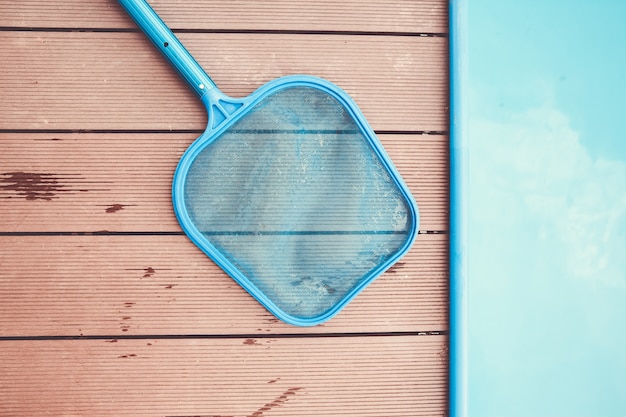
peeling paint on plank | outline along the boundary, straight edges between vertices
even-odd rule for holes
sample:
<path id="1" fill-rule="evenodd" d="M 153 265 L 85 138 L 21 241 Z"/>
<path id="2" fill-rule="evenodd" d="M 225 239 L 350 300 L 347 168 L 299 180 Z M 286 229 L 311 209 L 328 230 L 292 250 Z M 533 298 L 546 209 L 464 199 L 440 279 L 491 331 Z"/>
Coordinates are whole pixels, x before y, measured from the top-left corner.
<path id="1" fill-rule="evenodd" d="M 301 387 L 297 387 L 295 388 L 290 388 L 272 401 L 264 405 L 257 410 L 253 413 L 248 415 L 247 417 L 260 417 L 264 416 L 264 413 L 270 411 L 275 408 L 284 405 L 288 400 L 289 402 L 290 397 L 296 395 L 297 391 L 301 390 Z"/>
<path id="2" fill-rule="evenodd" d="M 24 198 L 27 200 L 44 200 L 49 201 L 57 197 L 58 193 L 67 191 L 66 186 L 61 184 L 58 177 L 53 174 L 49 173 L 15 172 L 8 172 L 0 174 L 4 178 L 0 179 L 0 189 L 11 193 L 15 196 Z"/>
<path id="3" fill-rule="evenodd" d="M 87 181 L 79 174 L 55 174 L 47 172 L 35 172 L 13 171 L 11 172 L 0 173 L 0 198 L 10 199 L 15 198 L 23 198 L 30 201 L 40 200 L 51 201 L 60 197 L 60 194 L 69 195 L 89 192 L 92 191 L 109 191 L 109 189 L 93 188 L 86 189 L 85 184 L 102 184 L 102 182 L 91 182 Z"/>
<path id="4" fill-rule="evenodd" d="M 270 412 L 275 408 L 279 407 L 283 405 L 290 400 L 290 397 L 296 395 L 298 391 L 304 389 L 300 387 L 296 387 L 294 388 L 290 388 L 277 397 L 272 401 L 265 404 L 252 413 L 245 416 L 248 417 L 264 417 L 266 412 Z M 233 417 L 235 416 L 230 416 L 210 414 L 195 414 L 193 415 L 167 416 L 170 417 Z"/>
<path id="5" fill-rule="evenodd" d="M 125 206 L 126 208 L 126 205 L 118 204 L 113 204 L 109 206 L 105 209 L 106 214 L 107 213 L 114 213 L 124 209 Z"/>

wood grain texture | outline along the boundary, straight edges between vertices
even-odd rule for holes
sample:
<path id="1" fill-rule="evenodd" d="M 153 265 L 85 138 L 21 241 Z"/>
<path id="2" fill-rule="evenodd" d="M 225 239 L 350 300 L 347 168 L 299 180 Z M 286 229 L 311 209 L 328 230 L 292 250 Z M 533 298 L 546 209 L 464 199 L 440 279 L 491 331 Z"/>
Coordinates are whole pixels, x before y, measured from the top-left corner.
<path id="1" fill-rule="evenodd" d="M 0 129 L 149 130 L 205 129 L 206 114 L 199 101 L 141 33 L 114 33 L 0 32 L 3 60 L 0 75 L 0 115 Z M 347 91 L 357 103 L 374 129 L 390 131 L 447 131 L 446 101 L 447 97 L 445 39 L 422 37 L 292 35 L 270 34 L 210 34 L 186 33 L 180 35 L 181 40 L 224 92 L 234 97 L 243 97 L 270 80 L 281 76 L 300 73 L 316 75 L 332 81 Z"/>
<path id="2" fill-rule="evenodd" d="M 311 328 L 299 328 L 280 323 L 201 252 L 181 232 L 171 208 L 171 178 L 181 154 L 205 128 L 207 115 L 197 99 L 113 0 L 58 1 L 51 0 L 0 1 L 0 286 L 0 415 L 227 417 L 316 416 L 441 416 L 446 414 L 447 338 L 448 77 L 447 2 L 440 0 L 405 1 L 241 0 L 226 2 L 167 0 L 149 1 L 226 94 L 243 97 L 274 77 L 304 72 L 327 78 L 346 90 L 362 109 L 415 196 L 421 211 L 420 235 L 408 254 L 369 286 L 330 322 Z"/>
<path id="3" fill-rule="evenodd" d="M 0 232 L 83 232 L 92 231 L 179 232 L 180 228 L 173 213 L 171 201 L 171 181 L 179 158 L 196 137 L 196 133 L 123 134 L 71 133 L 0 133 L 0 145 L 4 151 L 0 155 L 0 209 L 3 214 Z M 438 135 L 401 135 L 386 134 L 378 136 L 414 195 L 420 210 L 420 230 L 447 230 L 447 137 Z"/>
<path id="4" fill-rule="evenodd" d="M 165 340 L 161 339 L 126 340 L 122 339 L 71 341 L 4 341 L 0 353 L 0 384 L 3 388 L 0 415 L 16 415 L 179 416 L 269 416 L 436 416 L 443 415 L 445 406 L 445 337 L 376 337 L 204 339 Z M 328 355 L 329 351 L 344 353 L 340 355 Z M 28 369 L 20 365 L 28 360 Z"/>
<path id="5" fill-rule="evenodd" d="M 0 279 L 0 336 L 103 335 L 226 334 L 329 332 L 383 332 L 442 331 L 446 329 L 447 278 L 446 265 L 447 235 L 420 235 L 411 251 L 396 265 L 372 284 L 335 318 L 322 326 L 306 329 L 285 325 L 270 314 L 184 236 L 71 236 L 0 236 L 0 247 L 12 249 L 0 251 L 0 264 L 3 272 Z"/>
<path id="6" fill-rule="evenodd" d="M 447 33 L 447 3 L 439 0 L 425 0 L 417 1 L 393 0 L 382 2 L 363 0 L 346 0 L 339 2 L 327 0 L 243 0 L 224 2 L 155 0 L 150 3 L 165 21 L 174 29 L 251 30 L 316 31 L 345 31 L 415 33 Z M 53 2 L 45 0 L 23 0 L 19 1 L 1 0 L 0 26 L 49 28 L 94 28 L 135 29 L 134 25 L 120 8 L 115 0 L 89 0 L 73 2 Z"/>

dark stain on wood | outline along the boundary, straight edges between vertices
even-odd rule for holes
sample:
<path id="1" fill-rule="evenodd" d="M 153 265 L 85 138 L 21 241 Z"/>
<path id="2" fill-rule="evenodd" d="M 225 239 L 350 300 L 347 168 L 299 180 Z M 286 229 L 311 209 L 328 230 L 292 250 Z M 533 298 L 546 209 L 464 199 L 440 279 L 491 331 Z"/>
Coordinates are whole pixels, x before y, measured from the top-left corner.
<path id="1" fill-rule="evenodd" d="M 448 363 L 449 357 L 449 346 L 446 342 L 438 352 L 437 353 L 438 358 L 439 356 L 440 361 L 446 364 Z"/>
<path id="2" fill-rule="evenodd" d="M 272 401 L 265 404 L 261 407 L 251 414 L 249 414 L 245 417 L 263 417 L 265 413 L 283 405 L 293 396 L 299 391 L 303 389 L 299 387 L 294 388 L 290 388 L 277 397 Z M 192 415 L 167 416 L 170 417 L 235 417 L 233 416 L 220 415 L 210 414 L 196 414 Z"/>
<path id="3" fill-rule="evenodd" d="M 121 355 L 117 357 L 119 358 L 134 358 L 138 356 L 135 354 L 129 354 L 127 355 Z"/>
<path id="4" fill-rule="evenodd" d="M 107 213 L 115 213 L 119 211 L 124 209 L 125 205 L 119 204 L 114 204 L 109 206 L 108 206 L 105 211 Z"/>
<path id="5" fill-rule="evenodd" d="M 105 342 L 110 343 L 117 343 L 118 341 L 118 339 L 110 339 L 112 340 L 108 340 Z"/>
<path id="6" fill-rule="evenodd" d="M 59 179 L 54 174 L 46 173 L 18 172 L 9 172 L 1 174 L 4 178 L 0 179 L 0 190 L 4 190 L 12 193 L 16 196 L 25 198 L 27 200 L 43 200 L 50 201 L 54 198 L 58 198 L 56 194 L 66 191 L 64 185 L 60 184 Z"/>
<path id="7" fill-rule="evenodd" d="M 127 315 L 121 317 L 122 322 L 119 322 L 121 331 L 123 332 L 127 332 L 131 329 L 130 321 L 132 317 Z M 133 303 L 125 303 L 125 306 L 128 306 L 128 304 L 135 304 Z"/>
<path id="8" fill-rule="evenodd" d="M 85 189 L 83 184 L 97 184 L 85 181 L 81 175 L 77 174 L 65 174 L 62 176 L 50 173 L 44 173 L 15 171 L 17 172 L 12 172 L 0 173 L 0 193 L 9 194 L 3 198 L 23 198 L 27 200 L 40 200 L 49 201 L 59 198 L 59 194 L 72 195 L 70 194 L 85 193 L 91 191 L 110 191 L 107 189 Z"/>
<path id="9" fill-rule="evenodd" d="M 155 274 L 156 270 L 151 267 L 147 267 L 143 269 L 144 273 L 143 278 L 148 278 Z"/>
<path id="10" fill-rule="evenodd" d="M 282 378 L 278 378 L 271 380 L 266 383 L 271 384 L 275 383 L 281 379 Z"/>
<path id="11" fill-rule="evenodd" d="M 387 270 L 387 273 L 391 273 L 392 274 L 397 273 L 398 270 L 404 267 L 405 263 L 406 262 L 396 262 L 392 267 Z"/>
<path id="12" fill-rule="evenodd" d="M 131 308 L 137 303 L 131 302 L 125 302 L 124 305 L 125 308 Z"/>
<path id="13" fill-rule="evenodd" d="M 290 397 L 296 395 L 297 391 L 301 390 L 302 388 L 299 387 L 295 388 L 290 388 L 272 401 L 264 405 L 257 410 L 253 413 L 248 415 L 247 417 L 262 417 L 266 412 L 270 411 L 275 408 L 284 405 L 288 400 L 289 402 Z"/>
<path id="14" fill-rule="evenodd" d="M 259 344 L 256 339 L 254 339 L 248 338 L 250 339 L 246 339 L 243 343 L 245 345 L 257 345 Z"/>

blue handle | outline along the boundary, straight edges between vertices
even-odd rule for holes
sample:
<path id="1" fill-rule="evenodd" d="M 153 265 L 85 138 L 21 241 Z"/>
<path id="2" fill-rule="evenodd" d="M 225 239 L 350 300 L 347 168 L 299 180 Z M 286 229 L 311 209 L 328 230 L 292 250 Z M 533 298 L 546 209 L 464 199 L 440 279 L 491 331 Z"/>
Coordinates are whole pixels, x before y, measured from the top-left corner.
<path id="1" fill-rule="evenodd" d="M 209 90 L 218 88 L 216 85 L 191 55 L 162 20 L 145 0 L 117 0 L 120 4 L 134 20 L 139 27 L 200 98 Z"/>

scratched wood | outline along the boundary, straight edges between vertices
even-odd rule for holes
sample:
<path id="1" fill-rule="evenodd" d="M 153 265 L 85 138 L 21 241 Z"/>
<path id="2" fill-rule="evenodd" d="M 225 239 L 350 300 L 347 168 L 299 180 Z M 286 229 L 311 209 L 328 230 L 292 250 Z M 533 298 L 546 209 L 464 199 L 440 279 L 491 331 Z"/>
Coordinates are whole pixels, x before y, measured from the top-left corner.
<path id="1" fill-rule="evenodd" d="M 308 73 L 324 77 L 343 87 L 360 106 L 419 202 L 422 232 L 410 252 L 330 321 L 314 328 L 299 328 L 281 324 L 181 234 L 170 205 L 171 178 L 180 155 L 205 128 L 207 116 L 198 101 L 113 0 L 64 1 L 57 0 L 0 1 L 0 285 L 0 416 L 89 415 L 265 417 L 276 416 L 440 416 L 446 414 L 447 338 L 447 257 L 448 153 L 447 2 L 440 0 L 401 1 L 245 0 L 226 2 L 155 0 L 151 2 L 225 93 L 243 97 L 272 78 L 294 73 Z"/>
<path id="2" fill-rule="evenodd" d="M 150 2 L 161 16 L 172 28 L 179 29 L 246 30 L 339 31 L 418 33 L 447 33 L 447 3 L 439 0 L 422 0 L 418 1 L 392 0 L 381 2 L 366 0 L 344 0 L 340 2 L 324 0 L 277 0 L 267 1 L 249 0 L 210 2 L 204 0 L 182 1 L 157 0 Z M 74 2 L 54 2 L 47 0 L 0 0 L 0 26 L 20 27 L 105 28 L 126 29 L 135 27 L 114 0 L 86 0 Z"/>
<path id="3" fill-rule="evenodd" d="M 0 145 L 4 149 L 0 156 L 0 209 L 3 214 L 0 232 L 119 231 L 181 231 L 171 209 L 171 181 L 178 159 L 196 137 L 196 133 L 145 134 L 46 133 L 0 133 Z M 447 229 L 447 174 L 448 144 L 446 135 L 390 135 L 378 135 L 415 197 L 420 209 L 420 231 L 439 231 Z"/>
<path id="4" fill-rule="evenodd" d="M 236 334 L 269 333 L 300 333 L 303 329 L 280 323 L 200 251 L 184 236 L 0 236 L 0 247 L 12 249 L 0 251 L 0 263 L 4 272 L 0 294 L 0 337 L 65 335 L 69 336 L 94 335 Z M 443 235 L 420 235 L 411 251 L 396 265 L 372 284 L 335 318 L 324 325 L 312 328 L 308 332 L 384 332 L 438 331 L 446 329 L 447 277 L 446 263 L 447 237 Z"/>
<path id="5" fill-rule="evenodd" d="M 3 388 L 0 412 L 4 415 L 20 415 L 175 416 L 179 417 L 202 416 L 240 417 L 283 416 L 442 416 L 445 411 L 445 395 L 446 339 L 441 336 L 404 336 L 400 337 L 298 338 L 164 339 L 129 340 L 115 339 L 68 341 L 4 341 L 0 353 L 0 384 Z M 341 355 L 328 355 L 329 351 L 345 353 Z M 22 365 L 28 360 L 28 372 Z"/>
<path id="6" fill-rule="evenodd" d="M 141 33 L 25 32 L 0 32 L 4 69 L 0 74 L 0 88 L 2 92 L 0 129 L 80 129 L 115 130 L 124 129 L 155 130 L 205 129 L 206 115 L 199 101 Z M 447 85 L 442 73 L 446 65 L 445 38 L 380 36 L 256 34 L 222 34 L 186 33 L 180 35 L 181 40 L 224 92 L 235 97 L 245 96 L 271 79 L 295 73 L 305 73 L 324 77 L 345 89 L 359 105 L 374 129 L 386 131 L 446 131 Z"/>

